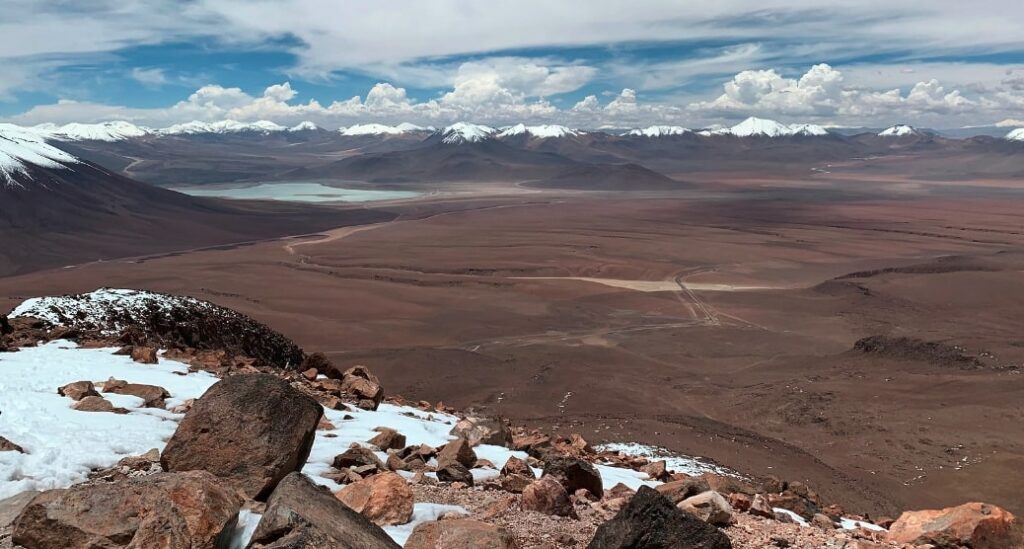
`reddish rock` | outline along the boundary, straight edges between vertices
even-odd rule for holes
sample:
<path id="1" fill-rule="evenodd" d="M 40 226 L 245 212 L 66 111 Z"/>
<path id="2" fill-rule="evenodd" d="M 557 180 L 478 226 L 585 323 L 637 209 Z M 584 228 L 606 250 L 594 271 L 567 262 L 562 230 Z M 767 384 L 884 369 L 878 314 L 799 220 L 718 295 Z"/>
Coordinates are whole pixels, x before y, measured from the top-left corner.
<path id="1" fill-rule="evenodd" d="M 166 406 L 165 399 L 171 396 L 164 388 L 158 386 L 152 385 L 128 383 L 122 380 L 117 380 L 112 378 L 103 384 L 103 392 L 124 395 L 136 396 L 144 401 L 143 407 L 164 409 Z"/>
<path id="2" fill-rule="evenodd" d="M 386 472 L 369 477 L 344 487 L 335 495 L 338 499 L 376 524 L 381 525 L 395 525 L 408 523 L 411 519 L 414 505 L 414 496 L 409 484 L 400 476 L 394 473 Z"/>
<path id="3" fill-rule="evenodd" d="M 660 460 L 648 464 L 640 468 L 641 472 L 647 473 L 650 478 L 656 480 L 663 481 L 668 478 L 668 472 L 665 460 Z"/>
<path id="4" fill-rule="evenodd" d="M 740 479 L 728 476 L 709 473 L 704 473 L 696 477 L 705 481 L 710 489 L 723 494 L 740 493 L 752 496 L 759 492 L 749 483 Z"/>
<path id="5" fill-rule="evenodd" d="M 472 474 L 465 466 L 458 462 L 452 462 L 442 466 L 439 466 L 436 472 L 437 479 L 442 482 L 447 482 L 451 483 L 460 482 L 468 486 L 473 486 L 474 482 Z"/>
<path id="6" fill-rule="evenodd" d="M 130 412 L 126 409 L 112 406 L 114 405 L 104 398 L 99 396 L 85 396 L 71 407 L 77 411 L 90 412 L 108 412 L 120 414 L 126 414 Z"/>
<path id="7" fill-rule="evenodd" d="M 280 480 L 290 473 L 301 469 L 309 455 L 323 410 L 315 400 L 292 387 L 284 380 L 270 374 L 245 374 L 228 377 L 213 385 L 193 406 L 185 416 L 163 452 L 161 462 L 165 469 L 171 471 L 205 470 L 232 482 L 249 497 L 264 499 L 269 495 Z"/>
<path id="8" fill-rule="evenodd" d="M 406 444 L 406 437 L 395 430 L 387 427 L 378 427 L 373 430 L 379 433 L 368 442 L 383 451 L 391 449 L 399 450 L 404 448 Z"/>
<path id="9" fill-rule="evenodd" d="M 280 482 L 267 502 L 266 509 L 253 535 L 248 549 L 402 549 L 380 527 L 342 503 L 325 488 L 316 485 L 301 473 L 292 473 Z"/>
<path id="10" fill-rule="evenodd" d="M 58 394 L 70 398 L 75 401 L 79 401 L 83 398 L 89 396 L 100 396 L 91 381 L 77 381 L 58 388 Z"/>
<path id="11" fill-rule="evenodd" d="M 576 513 L 565 489 L 557 480 L 551 477 L 545 477 L 533 482 L 523 490 L 521 505 L 524 510 L 537 512 L 555 516 L 576 517 Z"/>
<path id="12" fill-rule="evenodd" d="M 376 410 L 384 398 L 384 392 L 382 387 L 378 383 L 358 376 L 351 375 L 345 377 L 342 384 L 342 390 L 356 398 L 358 407 L 369 410 Z"/>
<path id="13" fill-rule="evenodd" d="M 537 478 L 534 472 L 527 462 L 512 455 L 506 462 L 500 471 L 501 475 L 508 475 L 515 474 L 530 478 L 531 480 Z"/>
<path id="14" fill-rule="evenodd" d="M 158 363 L 157 349 L 153 347 L 143 346 L 135 346 L 131 349 L 130 356 L 136 362 L 147 364 L 154 364 Z"/>
<path id="15" fill-rule="evenodd" d="M 24 449 L 20 446 L 12 442 L 6 438 L 0 435 L 0 452 L 14 451 L 22 454 L 26 453 Z"/>
<path id="16" fill-rule="evenodd" d="M 404 546 L 405 549 L 517 549 L 517 545 L 509 532 L 502 528 L 479 521 L 470 519 L 452 519 L 427 522 L 417 525 Z"/>
<path id="17" fill-rule="evenodd" d="M 547 435 L 535 431 L 530 433 L 514 433 L 512 448 L 518 451 L 523 451 L 533 455 L 538 454 L 540 451 L 551 447 L 551 438 Z"/>
<path id="18" fill-rule="evenodd" d="M 592 464 L 584 460 L 570 457 L 554 456 L 544 461 L 543 477 L 551 476 L 558 480 L 569 493 L 573 493 L 582 488 L 587 490 L 598 499 L 603 496 L 603 486 L 600 474 Z"/>
<path id="19" fill-rule="evenodd" d="M 125 547 L 184 547 L 198 549 L 223 547 L 235 524 L 241 500 L 219 483 L 217 478 L 203 470 L 183 473 L 162 473 L 111 483 L 81 484 L 65 490 L 52 490 L 38 494 L 25 508 L 11 526 L 13 544 L 35 549 L 83 549 Z"/>
<path id="20" fill-rule="evenodd" d="M 675 504 L 677 504 L 685 499 L 710 490 L 705 480 L 695 477 L 690 477 L 683 480 L 674 481 L 659 485 L 655 488 L 659 493 L 666 496 Z"/>
<path id="21" fill-rule="evenodd" d="M 578 458 L 581 458 L 593 455 L 595 452 L 588 442 L 582 436 L 577 433 L 573 433 L 568 437 L 561 437 L 556 439 L 551 443 L 554 450 L 561 454 Z"/>
<path id="22" fill-rule="evenodd" d="M 337 427 L 325 416 L 318 421 L 317 430 L 333 430 Z"/>
<path id="23" fill-rule="evenodd" d="M 495 445 L 505 447 L 511 447 L 513 443 L 512 432 L 503 418 L 477 417 L 468 417 L 458 421 L 449 434 L 456 437 L 466 439 L 472 447 L 481 444 Z"/>
<path id="24" fill-rule="evenodd" d="M 752 515 L 771 519 L 775 519 L 775 513 L 770 504 L 767 497 L 761 494 L 757 494 L 753 498 L 748 512 Z"/>
<path id="25" fill-rule="evenodd" d="M 836 528 L 836 525 L 833 519 L 822 513 L 817 513 L 811 518 L 810 524 L 819 528 L 827 530 Z"/>
<path id="26" fill-rule="evenodd" d="M 315 381 L 319 375 L 319 371 L 315 368 L 309 368 L 302 371 L 302 376 L 309 381 Z"/>
<path id="27" fill-rule="evenodd" d="M 336 456 L 332 462 L 332 466 L 337 469 L 344 469 L 367 466 L 371 466 L 381 471 L 387 469 L 384 465 L 372 450 L 361 446 L 355 446 Z"/>
<path id="28" fill-rule="evenodd" d="M 993 549 L 1018 547 L 1021 542 L 1019 527 L 1013 515 L 997 506 L 976 502 L 971 502 L 959 506 L 937 510 L 909 511 L 903 513 L 889 529 L 888 540 L 900 543 L 923 544 L 928 543 L 940 546 L 964 545 L 976 549 Z"/>
<path id="29" fill-rule="evenodd" d="M 470 443 L 467 440 L 459 438 L 449 442 L 438 450 L 437 459 L 439 466 L 444 466 L 453 462 L 457 462 L 468 468 L 473 467 L 477 461 L 477 457 Z"/>
<path id="30" fill-rule="evenodd" d="M 694 515 L 708 523 L 718 526 L 726 526 L 734 522 L 733 509 L 726 499 L 720 494 L 714 491 L 707 491 L 688 498 L 678 503 L 678 508 Z"/>
<path id="31" fill-rule="evenodd" d="M 729 504 L 733 507 L 734 510 L 741 512 L 747 512 L 751 507 L 753 498 L 747 494 L 739 493 L 731 493 L 728 497 Z"/>
<path id="32" fill-rule="evenodd" d="M 620 482 L 618 483 L 610 489 L 606 490 L 604 494 L 605 498 L 625 498 L 627 499 L 635 495 L 635 490 Z"/>
<path id="33" fill-rule="evenodd" d="M 820 510 L 818 506 L 808 498 L 787 490 L 780 494 L 772 494 L 768 495 L 768 502 L 771 507 L 785 509 L 794 512 L 809 521 Z"/>
<path id="34" fill-rule="evenodd" d="M 521 493 L 536 479 L 532 476 L 528 477 L 520 474 L 514 473 L 513 474 L 503 475 L 499 476 L 499 482 L 502 489 L 508 492 L 515 493 Z"/>

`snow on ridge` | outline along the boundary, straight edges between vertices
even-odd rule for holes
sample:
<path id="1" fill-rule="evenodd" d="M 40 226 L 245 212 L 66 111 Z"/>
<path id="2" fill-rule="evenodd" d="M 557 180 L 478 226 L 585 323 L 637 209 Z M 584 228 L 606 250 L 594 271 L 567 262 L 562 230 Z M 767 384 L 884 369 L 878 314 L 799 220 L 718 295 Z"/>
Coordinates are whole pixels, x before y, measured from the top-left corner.
<path id="1" fill-rule="evenodd" d="M 101 288 L 89 293 L 76 295 L 39 297 L 27 299 L 11 311 L 8 316 L 12 318 L 31 316 L 55 326 L 61 326 L 64 319 L 73 319 L 77 325 L 88 324 L 107 327 L 105 333 L 116 333 L 133 319 L 145 317 L 155 311 L 167 311 L 174 308 L 188 307 L 192 309 L 203 309 L 215 306 L 210 303 L 186 296 L 177 296 L 140 290 L 127 289 Z"/>
<path id="2" fill-rule="evenodd" d="M 304 121 L 289 128 L 287 131 L 292 132 L 309 131 L 313 131 L 319 129 L 317 125 L 310 121 Z"/>
<path id="3" fill-rule="evenodd" d="M 10 124 L 0 124 L 0 180 L 6 187 L 21 186 L 15 179 L 16 174 L 27 175 L 27 166 L 32 165 L 47 168 L 55 168 L 62 169 L 67 168 L 66 164 L 80 163 L 78 158 L 47 143 L 44 136 L 39 131 Z"/>
<path id="4" fill-rule="evenodd" d="M 150 128 L 138 126 L 128 121 L 110 121 L 95 124 L 77 123 L 70 123 L 60 126 L 52 124 L 42 124 L 31 128 L 46 138 L 61 141 L 97 141 L 114 142 L 147 135 L 153 132 Z"/>
<path id="5" fill-rule="evenodd" d="M 540 138 L 559 138 L 579 135 L 584 132 L 561 125 L 545 125 L 527 126 L 521 123 L 504 128 L 498 133 L 498 137 L 508 137 L 520 135 L 528 135 Z"/>
<path id="6" fill-rule="evenodd" d="M 774 120 L 753 117 L 749 117 L 740 123 L 728 128 L 708 129 L 698 132 L 702 136 L 722 136 L 726 135 L 738 137 L 777 137 L 800 136 L 822 136 L 830 134 L 823 126 L 813 124 L 801 123 L 787 125 Z"/>
<path id="7" fill-rule="evenodd" d="M 1009 132 L 1005 137 L 1005 139 L 1013 141 L 1024 141 L 1024 128 L 1019 128 Z"/>
<path id="8" fill-rule="evenodd" d="M 224 120 L 217 122 L 210 123 L 199 121 L 194 121 L 170 126 L 156 131 L 156 133 L 165 135 L 223 134 L 249 132 L 267 133 L 286 131 L 288 128 L 267 120 L 245 123 L 234 120 Z"/>
<path id="9" fill-rule="evenodd" d="M 646 128 L 639 128 L 633 129 L 621 134 L 621 136 L 654 137 L 659 137 L 681 135 L 692 132 L 691 130 L 680 126 L 660 125 L 653 125 Z"/>
<path id="10" fill-rule="evenodd" d="M 359 124 L 344 128 L 339 129 L 340 134 L 346 136 L 385 135 L 399 135 L 409 133 L 425 131 L 429 131 L 429 128 L 423 127 L 408 123 L 402 123 L 396 126 L 389 126 L 384 124 L 374 123 L 368 123 L 366 124 Z"/>
<path id="11" fill-rule="evenodd" d="M 877 134 L 878 136 L 885 137 L 896 137 L 914 135 L 920 135 L 920 132 L 912 126 L 904 124 L 897 124 L 890 127 Z"/>
<path id="12" fill-rule="evenodd" d="M 479 142 L 493 137 L 497 130 L 492 127 L 464 122 L 458 122 L 444 128 L 437 133 L 442 136 L 442 143 L 449 144 L 458 144 Z"/>

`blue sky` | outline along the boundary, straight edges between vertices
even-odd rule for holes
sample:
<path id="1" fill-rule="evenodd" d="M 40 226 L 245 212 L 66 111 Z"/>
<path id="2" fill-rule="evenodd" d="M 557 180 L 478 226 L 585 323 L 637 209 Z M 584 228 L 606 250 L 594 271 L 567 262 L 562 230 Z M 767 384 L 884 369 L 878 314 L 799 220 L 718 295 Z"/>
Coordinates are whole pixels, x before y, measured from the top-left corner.
<path id="1" fill-rule="evenodd" d="M 227 0 L 73 1 L 0 0 L 0 75 L 0 119 L 26 124 L 123 119 L 154 127 L 193 120 L 267 119 L 286 124 L 308 119 L 328 128 L 363 122 L 442 124 L 464 119 L 487 123 L 560 123 L 585 127 L 669 124 L 696 126 L 730 122 L 749 115 L 826 124 L 883 126 L 900 121 L 936 127 L 1017 123 L 1024 115 L 1024 6 L 1008 1 L 955 2 L 947 0 L 896 3 L 888 1 L 720 0 L 715 2 L 575 0 L 476 3 L 458 0 L 368 2 L 320 0 Z"/>

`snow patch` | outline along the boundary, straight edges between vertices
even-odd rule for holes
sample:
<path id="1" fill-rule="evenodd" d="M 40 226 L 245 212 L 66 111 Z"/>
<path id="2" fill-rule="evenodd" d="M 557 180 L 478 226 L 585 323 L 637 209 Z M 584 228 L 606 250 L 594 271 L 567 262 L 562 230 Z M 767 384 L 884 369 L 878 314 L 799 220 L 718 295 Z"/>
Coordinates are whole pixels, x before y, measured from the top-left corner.
<path id="1" fill-rule="evenodd" d="M 793 519 L 794 522 L 802 527 L 810 527 L 808 521 L 801 516 L 794 512 L 787 509 L 776 507 L 772 509 L 776 513 L 780 513 L 788 516 Z"/>
<path id="2" fill-rule="evenodd" d="M 409 133 L 426 131 L 429 129 L 407 123 L 403 123 L 396 126 L 391 126 L 375 123 L 355 125 L 347 128 L 339 129 L 340 135 L 351 136 L 380 135 L 399 135 Z"/>
<path id="3" fill-rule="evenodd" d="M 153 448 L 162 449 L 173 434 L 182 415 L 153 408 L 141 408 L 142 399 L 104 394 L 113 404 L 130 409 L 130 414 L 78 411 L 71 408 L 73 400 L 57 395 L 57 388 L 82 379 L 97 382 L 113 377 L 133 383 L 151 384 L 165 388 L 172 396 L 166 401 L 169 408 L 201 395 L 219 379 L 205 372 L 190 372 L 186 364 L 165 360 L 145 365 L 134 362 L 129 356 L 113 355 L 117 348 L 84 349 L 72 342 L 57 340 L 35 347 L 23 348 L 17 352 L 0 354 L 0 435 L 23 447 L 27 453 L 0 452 L 0 500 L 27 490 L 44 490 L 66 487 L 84 480 L 92 469 L 112 466 L 123 457 L 143 454 Z"/>
<path id="4" fill-rule="evenodd" d="M 649 137 L 649 138 L 669 136 L 681 135 L 692 132 L 688 129 L 680 126 L 654 125 L 646 128 L 633 129 L 620 135 L 623 136 Z"/>
<path id="5" fill-rule="evenodd" d="M 1009 132 L 1005 137 L 1005 139 L 1013 141 L 1024 141 L 1024 128 L 1019 128 Z"/>
<path id="6" fill-rule="evenodd" d="M 248 546 L 263 515 L 258 514 L 246 509 L 241 509 L 238 515 L 238 520 L 235 529 L 232 531 L 229 543 L 229 549 L 246 549 Z"/>
<path id="7" fill-rule="evenodd" d="M 244 133 L 248 132 L 264 134 L 285 131 L 289 128 L 267 120 L 245 123 L 233 120 L 225 120 L 211 123 L 196 121 L 173 125 L 159 130 L 155 133 L 166 135 L 184 135 Z"/>
<path id="8" fill-rule="evenodd" d="M 709 473 L 737 478 L 744 478 L 740 474 L 732 470 L 713 463 L 703 458 L 679 454 L 665 448 L 637 443 L 608 443 L 595 446 L 598 451 L 620 452 L 627 455 L 646 458 L 651 461 L 665 460 L 667 469 L 675 472 L 683 473 L 693 476 Z"/>
<path id="9" fill-rule="evenodd" d="M 70 123 L 62 126 L 50 124 L 39 125 L 32 128 L 47 138 L 62 141 L 97 141 L 114 142 L 147 135 L 153 132 L 148 128 L 141 127 L 126 121 L 110 121 L 96 124 Z"/>
<path id="10" fill-rule="evenodd" d="M 520 135 L 527 135 L 539 138 L 559 138 L 579 135 L 583 132 L 560 125 L 549 125 L 527 126 L 521 123 L 516 125 L 504 128 L 498 135 L 498 137 L 508 137 Z"/>
<path id="11" fill-rule="evenodd" d="M 290 132 L 313 131 L 318 129 L 318 126 L 314 123 L 310 121 L 304 121 L 287 129 Z"/>
<path id="12" fill-rule="evenodd" d="M 726 135 L 738 137 L 775 137 L 798 136 L 822 136 L 830 133 L 824 128 L 817 125 L 804 123 L 788 125 L 773 120 L 750 117 L 745 120 L 729 128 L 709 129 L 698 132 L 702 136 L 719 136 Z"/>

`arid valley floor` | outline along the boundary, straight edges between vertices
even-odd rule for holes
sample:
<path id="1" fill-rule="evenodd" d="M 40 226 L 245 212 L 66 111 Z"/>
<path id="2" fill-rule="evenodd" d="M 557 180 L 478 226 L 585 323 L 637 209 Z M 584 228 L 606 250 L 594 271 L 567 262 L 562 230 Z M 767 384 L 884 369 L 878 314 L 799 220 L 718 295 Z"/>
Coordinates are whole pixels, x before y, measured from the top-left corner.
<path id="1" fill-rule="evenodd" d="M 908 179 L 892 165 L 872 170 L 839 166 L 813 177 L 772 176 L 761 173 L 691 174 L 689 190 L 657 192 L 584 192 L 531 189 L 509 184 L 435 186 L 439 192 L 418 200 L 366 206 L 398 214 L 394 221 L 354 226 L 309 235 L 236 246 L 85 264 L 0 279 L 0 310 L 30 296 L 90 291 L 102 285 L 188 294 L 242 311 L 343 365 L 363 363 L 379 373 L 388 393 L 486 409 L 523 423 L 579 431 L 592 440 L 634 440 L 708 458 L 748 474 L 806 480 L 826 498 L 872 514 L 982 500 L 1024 513 L 1024 392 L 1024 197 L 1011 181 L 942 182 Z M 882 348 L 854 344 L 870 336 L 884 336 Z"/>

